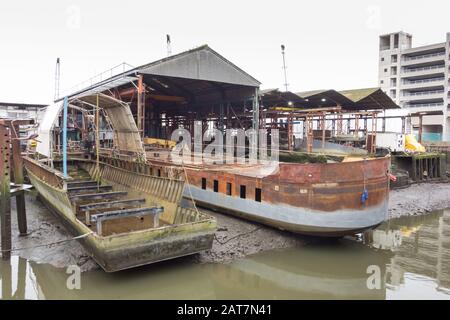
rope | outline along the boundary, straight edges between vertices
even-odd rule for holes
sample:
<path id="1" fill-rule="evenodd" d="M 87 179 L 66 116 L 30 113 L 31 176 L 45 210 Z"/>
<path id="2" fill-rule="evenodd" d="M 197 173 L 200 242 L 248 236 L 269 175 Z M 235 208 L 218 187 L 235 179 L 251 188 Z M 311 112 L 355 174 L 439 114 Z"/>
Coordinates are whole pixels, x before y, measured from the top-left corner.
<path id="1" fill-rule="evenodd" d="M 200 212 L 197 207 L 196 204 L 196 203 L 192 194 L 191 188 L 188 177 L 186 169 L 182 161 L 181 165 L 183 169 L 186 181 L 188 187 L 189 195 L 193 204 L 195 210 L 198 216 L 200 216 Z"/>
<path id="2" fill-rule="evenodd" d="M 198 209 L 196 205 L 196 203 L 192 194 L 191 187 L 189 181 L 187 172 L 185 167 L 182 161 L 181 165 L 183 169 L 185 175 L 186 183 L 188 188 L 189 196 L 192 202 L 197 215 L 200 215 L 200 211 Z M 262 228 L 261 226 L 260 226 L 248 232 L 242 233 L 239 234 L 230 238 L 223 242 L 219 240 L 216 234 L 215 232 L 214 234 L 214 240 L 215 240 L 221 245 L 223 245 L 239 237 L 245 236 L 255 232 Z"/>
<path id="3" fill-rule="evenodd" d="M 41 247 L 46 247 L 59 244 L 65 243 L 70 241 L 77 240 L 84 238 L 94 233 L 93 231 L 92 231 L 85 234 L 68 239 L 60 240 L 55 242 L 38 245 L 34 246 L 19 248 L 14 248 L 6 250 L 0 250 L 2 252 L 7 252 L 20 251 L 38 248 Z"/>
<path id="4" fill-rule="evenodd" d="M 257 231 L 261 229 L 263 227 L 259 226 L 248 232 L 242 233 L 232 237 L 223 242 L 220 241 L 216 235 L 217 234 L 214 234 L 214 238 L 219 244 L 223 245 L 239 237 L 248 235 Z"/>

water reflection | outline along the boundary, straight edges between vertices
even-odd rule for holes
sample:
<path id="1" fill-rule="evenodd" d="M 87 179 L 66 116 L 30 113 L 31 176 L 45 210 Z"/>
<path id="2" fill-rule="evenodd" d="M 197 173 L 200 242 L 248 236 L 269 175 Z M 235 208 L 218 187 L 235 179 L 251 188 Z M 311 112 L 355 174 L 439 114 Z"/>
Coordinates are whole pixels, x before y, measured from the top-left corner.
<path id="1" fill-rule="evenodd" d="M 394 255 L 391 259 L 387 269 L 387 285 L 394 291 L 398 290 L 408 282 L 426 282 L 435 288 L 436 292 L 446 294 L 450 294 L 450 209 L 425 216 L 407 217 L 392 220 L 388 223 L 369 233 L 364 236 L 364 241 L 374 247 L 392 251 Z M 435 299 L 440 295 L 436 294 Z"/>
<path id="2" fill-rule="evenodd" d="M 362 235 L 358 241 L 345 239 L 338 242 L 321 242 L 303 247 L 263 253 L 229 264 L 194 265 L 184 258 L 113 274 L 107 274 L 101 271 L 95 271 L 82 274 L 80 290 L 69 290 L 66 286 L 68 274 L 63 270 L 46 265 L 36 264 L 14 256 L 11 261 L 0 261 L 1 298 L 6 299 L 255 299 L 364 299 L 435 298 L 450 299 L 450 210 L 423 217 L 404 218 L 393 220 L 372 232 Z M 369 289 L 367 283 L 369 266 L 379 266 L 381 281 L 379 289 Z"/>

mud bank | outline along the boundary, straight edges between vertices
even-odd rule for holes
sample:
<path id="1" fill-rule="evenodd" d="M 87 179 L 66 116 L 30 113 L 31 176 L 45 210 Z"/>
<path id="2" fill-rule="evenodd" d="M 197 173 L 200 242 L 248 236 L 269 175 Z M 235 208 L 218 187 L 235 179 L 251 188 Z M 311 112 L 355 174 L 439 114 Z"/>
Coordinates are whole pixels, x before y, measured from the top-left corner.
<path id="1" fill-rule="evenodd" d="M 390 218 L 397 218 L 402 216 L 419 215 L 430 213 L 432 211 L 445 209 L 450 207 L 450 183 L 423 183 L 421 184 L 414 184 L 405 189 L 391 190 L 389 197 L 389 214 Z"/>
<path id="2" fill-rule="evenodd" d="M 13 252 L 13 254 L 40 263 L 48 263 L 58 267 L 64 267 L 75 264 L 79 265 L 84 272 L 98 267 L 81 245 L 76 241 L 68 241 L 49 246 L 44 246 L 47 244 L 66 240 L 72 237 L 57 218 L 37 199 L 35 192 L 26 195 L 26 200 L 29 235 L 24 237 L 18 236 L 17 221 L 15 214 L 15 204 L 12 200 L 12 214 L 13 248 L 30 248 Z M 296 235 L 219 213 L 201 209 L 217 218 L 218 228 L 212 249 L 199 254 L 180 259 L 195 263 L 226 263 L 258 252 L 276 249 L 298 247 L 320 240 L 314 238 Z M 430 183 L 413 185 L 406 189 L 394 190 L 390 194 L 389 216 L 393 218 L 409 215 L 418 215 L 450 207 L 450 183 Z"/>
<path id="3" fill-rule="evenodd" d="M 13 251 L 11 255 L 16 255 L 29 260 L 40 263 L 47 263 L 57 267 L 65 267 L 71 265 L 76 265 L 80 266 L 82 271 L 85 271 L 97 268 L 96 264 L 80 244 L 76 240 L 70 241 L 65 241 L 73 237 L 65 228 L 59 219 L 52 213 L 37 199 L 35 191 L 26 194 L 26 203 L 28 232 L 28 236 L 19 236 L 14 198 L 11 202 L 12 216 L 12 244 L 15 249 L 22 249 Z M 58 244 L 46 246 L 50 243 L 56 243 Z"/>

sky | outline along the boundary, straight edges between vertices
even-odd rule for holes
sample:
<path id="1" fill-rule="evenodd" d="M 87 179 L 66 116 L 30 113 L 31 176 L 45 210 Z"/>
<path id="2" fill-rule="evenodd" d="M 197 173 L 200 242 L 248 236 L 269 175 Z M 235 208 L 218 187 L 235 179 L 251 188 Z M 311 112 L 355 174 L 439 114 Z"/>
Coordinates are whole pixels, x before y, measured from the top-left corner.
<path id="1" fill-rule="evenodd" d="M 283 88 L 284 82 L 280 44 L 286 45 L 286 59 L 289 88 L 293 92 L 320 89 L 351 89 L 377 86 L 378 74 L 378 35 L 402 30 L 413 35 L 413 47 L 445 41 L 446 32 L 450 32 L 450 0 L 407 1 L 357 0 L 326 1 L 322 0 L 306 1 L 200 0 L 178 1 L 107 1 L 93 0 L 25 1 L 0 1 L 0 102 L 51 103 L 54 96 L 56 57 L 61 58 L 61 91 L 66 91 L 93 76 L 123 62 L 138 66 L 167 56 L 166 33 L 171 35 L 173 54 L 206 44 L 260 81 L 263 88 Z"/>

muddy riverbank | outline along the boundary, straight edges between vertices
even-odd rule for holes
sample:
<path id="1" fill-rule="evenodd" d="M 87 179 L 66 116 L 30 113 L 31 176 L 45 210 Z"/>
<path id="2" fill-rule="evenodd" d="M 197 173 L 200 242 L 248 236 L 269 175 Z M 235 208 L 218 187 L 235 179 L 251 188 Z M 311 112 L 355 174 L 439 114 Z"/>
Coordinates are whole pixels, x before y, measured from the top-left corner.
<path id="1" fill-rule="evenodd" d="M 393 190 L 390 192 L 389 205 L 389 214 L 390 218 L 396 218 L 404 216 L 419 215 L 430 213 L 431 211 L 444 209 L 450 207 L 450 183 L 425 183 L 421 184 L 414 184 L 404 189 Z"/>
<path id="2" fill-rule="evenodd" d="M 19 237 L 17 229 L 17 221 L 14 213 L 12 218 L 13 228 L 13 248 L 26 248 L 12 253 L 26 259 L 40 263 L 46 263 L 59 267 L 63 267 L 75 264 L 79 265 L 83 271 L 99 268 L 77 241 L 59 242 L 72 238 L 59 220 L 37 199 L 35 193 L 31 193 L 26 196 L 29 235 L 25 237 Z M 215 212 L 206 211 L 217 218 L 218 228 L 212 249 L 203 253 L 181 259 L 196 263 L 226 263 L 249 255 L 268 250 L 299 247 L 318 240 L 313 238 L 296 235 L 271 228 Z M 413 185 L 408 188 L 391 191 L 390 198 L 389 213 L 391 218 L 412 215 L 420 215 L 450 207 L 450 183 L 430 183 Z M 47 243 L 61 242 L 55 245 L 46 246 Z M 15 205 L 13 200 L 12 207 L 15 213 Z"/>

